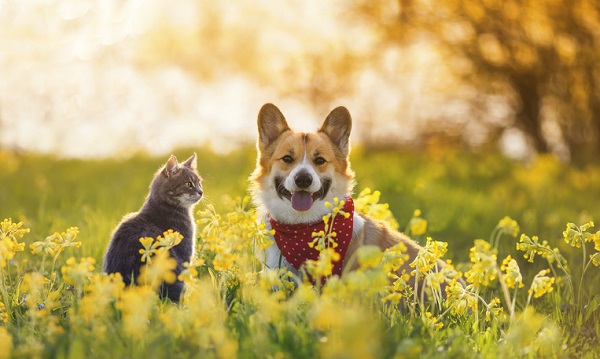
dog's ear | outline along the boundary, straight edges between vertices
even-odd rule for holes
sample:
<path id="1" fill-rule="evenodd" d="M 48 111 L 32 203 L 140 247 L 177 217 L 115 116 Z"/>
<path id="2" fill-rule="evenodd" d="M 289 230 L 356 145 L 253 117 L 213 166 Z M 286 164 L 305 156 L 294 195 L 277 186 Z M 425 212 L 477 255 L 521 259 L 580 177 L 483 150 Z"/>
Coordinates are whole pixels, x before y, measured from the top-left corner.
<path id="1" fill-rule="evenodd" d="M 257 121 L 258 127 L 258 141 L 259 149 L 263 150 L 276 140 L 280 135 L 290 129 L 281 111 L 274 105 L 268 102 L 267 104 L 263 105 L 259 112 Z"/>
<path id="2" fill-rule="evenodd" d="M 328 115 L 319 131 L 325 133 L 340 149 L 344 156 L 348 155 L 350 148 L 349 140 L 352 124 L 351 116 L 348 110 L 345 107 L 341 106 L 336 108 Z"/>

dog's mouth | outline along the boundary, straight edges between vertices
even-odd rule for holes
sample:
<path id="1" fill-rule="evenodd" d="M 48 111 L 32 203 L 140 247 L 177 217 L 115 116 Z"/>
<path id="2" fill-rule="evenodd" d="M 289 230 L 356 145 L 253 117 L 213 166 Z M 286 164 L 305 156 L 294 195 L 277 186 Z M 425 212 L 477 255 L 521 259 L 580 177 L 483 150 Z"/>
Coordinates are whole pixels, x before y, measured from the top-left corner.
<path id="1" fill-rule="evenodd" d="M 284 179 L 280 177 L 275 177 L 275 184 L 278 196 L 282 199 L 287 199 L 291 202 L 292 208 L 298 211 L 305 211 L 310 209 L 315 201 L 320 199 L 324 199 L 329 190 L 331 183 L 331 179 L 323 179 L 321 188 L 317 191 L 312 193 L 303 190 L 291 192 L 284 187 Z"/>

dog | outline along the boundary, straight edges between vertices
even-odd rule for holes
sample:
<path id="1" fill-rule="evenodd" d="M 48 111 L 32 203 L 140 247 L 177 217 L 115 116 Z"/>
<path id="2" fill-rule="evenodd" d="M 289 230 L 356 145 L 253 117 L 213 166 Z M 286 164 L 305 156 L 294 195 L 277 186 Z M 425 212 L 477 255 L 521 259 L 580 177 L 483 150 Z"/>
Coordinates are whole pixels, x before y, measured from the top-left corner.
<path id="1" fill-rule="evenodd" d="M 250 177 L 252 198 L 261 219 L 271 228 L 275 229 L 274 244 L 257 254 L 267 268 L 285 267 L 299 277 L 302 264 L 308 259 L 316 259 L 314 252 L 312 257 L 305 253 L 311 251 L 307 243 L 312 240 L 313 226 L 323 222 L 322 217 L 332 211 L 325 202 L 333 203 L 336 197 L 345 201 L 344 211 L 351 214 L 341 226 L 341 236 L 337 229 L 340 259 L 332 274 L 339 275 L 358 268 L 357 260 L 350 260 L 361 246 L 374 245 L 384 250 L 402 242 L 406 246 L 409 259 L 398 271 L 412 272 L 409 263 L 413 261 L 422 247 L 407 236 L 390 228 L 385 222 L 354 212 L 351 197 L 355 181 L 349 160 L 352 120 L 349 111 L 344 107 L 337 107 L 328 115 L 319 130 L 314 133 L 295 132 L 288 125 L 284 116 L 275 105 L 268 103 L 260 109 L 257 120 L 258 130 L 257 150 L 258 156 L 255 170 Z M 437 265 L 439 269 L 446 265 L 439 259 Z M 414 276 L 409 283 L 414 286 Z"/>

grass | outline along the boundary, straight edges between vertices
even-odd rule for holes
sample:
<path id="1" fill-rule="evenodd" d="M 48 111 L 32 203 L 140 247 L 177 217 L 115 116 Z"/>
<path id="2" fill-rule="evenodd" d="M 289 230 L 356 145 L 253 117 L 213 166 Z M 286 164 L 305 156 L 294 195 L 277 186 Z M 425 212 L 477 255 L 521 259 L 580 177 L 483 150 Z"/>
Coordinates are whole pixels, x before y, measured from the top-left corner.
<path id="1" fill-rule="evenodd" d="M 598 268 L 591 264 L 582 276 L 590 255 L 596 253 L 594 228 L 582 229 L 583 224 L 600 217 L 600 167 L 592 163 L 584 167 L 567 166 L 550 157 L 540 157 L 528 164 L 518 163 L 492 153 L 473 154 L 451 150 L 434 153 L 404 153 L 354 148 L 351 159 L 357 178 L 357 193 L 368 187 L 381 191 L 381 199 L 369 198 L 373 213 L 384 214 L 386 202 L 403 231 L 412 232 L 415 219 L 427 221 L 427 232 L 412 234 L 422 245 L 448 242 L 446 255 L 466 274 L 497 275 L 486 285 L 478 284 L 465 296 L 445 301 L 441 309 L 413 303 L 410 292 L 389 286 L 385 259 L 339 281 L 331 280 L 321 289 L 303 283 L 293 291 L 285 273 L 261 273 L 249 247 L 264 236 L 248 203 L 228 198 L 244 197 L 255 159 L 255 150 L 247 148 L 222 156 L 205 149 L 183 149 L 175 153 L 181 160 L 196 151 L 208 199 L 197 207 L 204 221 L 199 227 L 199 261 L 185 279 L 191 289 L 182 308 L 159 301 L 148 287 L 120 288 L 119 280 L 98 274 L 110 234 L 123 215 L 140 208 L 154 172 L 168 159 L 135 155 L 127 159 L 75 160 L 0 151 L 0 215 L 31 229 L 22 239 L 16 235 L 14 243 L 25 243 L 25 251 L 12 250 L 14 257 L 1 271 L 0 284 L 5 322 L 0 319 L 0 343 L 12 349 L 0 354 L 12 357 L 115 357 L 168 356 L 247 357 L 498 357 L 598 357 L 599 303 Z M 503 231 L 497 245 L 475 247 L 474 240 L 481 238 L 494 244 L 493 232 L 505 216 L 511 217 L 530 241 L 539 236 L 536 258 L 530 264 L 516 248 L 520 238 Z M 77 226 L 81 247 L 65 247 L 62 253 L 30 254 L 29 244 L 57 241 L 46 236 Z M 505 294 L 498 276 L 503 259 L 510 253 L 523 277 L 524 288 Z M 573 222 L 577 231 L 591 236 L 578 248 L 567 243 L 562 236 L 567 222 Z M 531 284 L 542 277 L 554 278 L 553 290 L 535 299 L 527 293 Z M 566 275 L 557 262 L 544 259 L 543 240 L 566 259 Z M 393 299 L 393 295 L 403 296 L 404 305 L 395 305 Z M 476 295 L 477 307 L 469 307 L 468 296 Z M 553 269 L 550 274 L 536 277 L 545 268 Z M 574 293 L 568 289 L 568 280 L 573 281 Z M 514 300 L 515 315 L 509 315 Z"/>

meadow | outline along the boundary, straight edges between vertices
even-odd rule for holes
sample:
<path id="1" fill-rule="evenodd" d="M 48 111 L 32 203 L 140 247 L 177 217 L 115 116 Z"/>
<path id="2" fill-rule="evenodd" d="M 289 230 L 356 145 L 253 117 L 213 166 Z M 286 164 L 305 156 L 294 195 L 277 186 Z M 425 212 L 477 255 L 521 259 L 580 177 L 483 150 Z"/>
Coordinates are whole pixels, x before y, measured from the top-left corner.
<path id="1" fill-rule="evenodd" d="M 222 156 L 204 148 L 177 150 L 177 158 L 186 158 L 195 150 L 206 196 L 197 207 L 198 257 L 181 276 L 188 288 L 181 305 L 159 300 L 154 291 L 161 280 L 171 280 L 172 262 L 164 250 L 177 241 L 173 234 L 166 233 L 145 248 L 149 260 L 138 286 L 125 288 L 120 277 L 101 274 L 102 258 L 112 231 L 124 214 L 140 209 L 153 174 L 167 159 L 138 154 L 119 159 L 85 160 L 0 151 L 0 220 L 4 219 L 0 234 L 0 358 L 161 357 L 278 358 L 334 357 L 338 358 L 539 357 L 600 357 L 598 334 L 600 327 L 600 232 L 593 221 L 600 221 L 600 164 L 566 165 L 549 156 L 540 156 L 526 163 L 510 160 L 492 152 L 471 153 L 449 148 L 416 152 L 354 148 L 350 158 L 357 177 L 355 196 L 357 210 L 388 221 L 391 225 L 412 236 L 425 247 L 410 273 L 394 273 L 405 259 L 399 246 L 384 252 L 369 247 L 358 254 L 359 271 L 328 279 L 325 285 L 295 284 L 285 271 L 263 271 L 251 248 L 268 245 L 268 233 L 259 222 L 247 196 L 248 178 L 254 167 L 255 151 L 250 146 Z M 314 276 L 329 276 L 332 258 L 324 255 L 307 270 Z M 424 301 L 405 283 L 413 275 L 423 279 L 430 301 Z M 449 271 L 436 272 L 432 265 L 437 257 L 453 261 Z M 440 298 L 441 282 L 447 280 L 446 299 Z M 466 288 L 456 284 L 459 276 L 467 283 Z M 329 238 L 325 232 L 319 241 Z"/>

